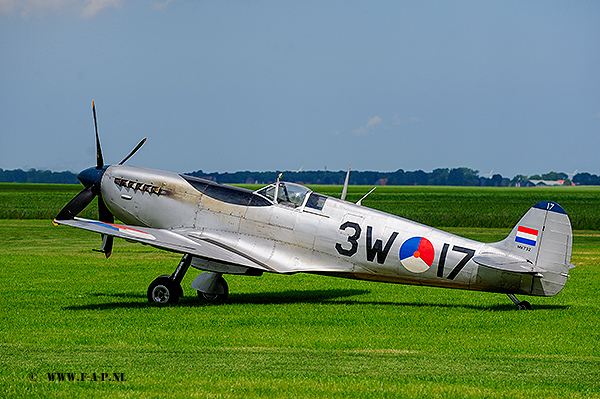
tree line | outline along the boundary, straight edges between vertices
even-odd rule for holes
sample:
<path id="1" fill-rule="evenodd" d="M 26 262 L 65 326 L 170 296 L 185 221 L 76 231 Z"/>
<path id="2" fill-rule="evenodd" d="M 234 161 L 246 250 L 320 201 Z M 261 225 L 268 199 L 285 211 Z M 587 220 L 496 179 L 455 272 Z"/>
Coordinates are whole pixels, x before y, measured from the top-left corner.
<path id="1" fill-rule="evenodd" d="M 77 174 L 68 171 L 58 172 L 54 172 L 47 170 L 40 170 L 32 169 L 25 171 L 20 169 L 10 170 L 6 170 L 0 169 L 0 182 L 29 183 L 48 183 L 71 184 L 78 184 Z"/>
<path id="2" fill-rule="evenodd" d="M 495 174 L 489 177 L 479 175 L 479 171 L 464 167 L 459 168 L 439 168 L 427 173 L 421 170 L 413 171 L 405 171 L 401 169 L 394 172 L 360 171 L 352 171 L 349 180 L 349 185 L 417 185 L 505 187 L 521 185 L 530 180 L 564 180 L 567 185 L 571 184 L 567 174 L 562 172 L 552 172 L 541 175 L 526 176 L 518 175 L 511 179 Z M 262 172 L 240 171 L 232 173 L 207 173 L 200 170 L 186 174 L 228 184 L 242 183 L 251 184 L 266 184 L 274 182 L 279 174 L 283 172 L 283 180 L 306 184 L 343 185 L 346 175 L 346 171 L 278 171 Z M 600 185 L 600 177 L 587 173 L 579 173 L 572 178 L 574 183 L 584 185 Z"/>
<path id="3" fill-rule="evenodd" d="M 459 168 L 440 168 L 427 172 L 421 170 L 413 171 L 406 171 L 399 169 L 394 172 L 360 171 L 351 171 L 349 185 L 417 185 L 506 187 L 520 185 L 530 180 L 563 180 L 570 185 L 570 181 L 567 174 L 562 172 L 552 172 L 541 175 L 526 176 L 518 175 L 511 179 L 495 174 L 489 177 L 479 175 L 479 171 L 464 167 Z M 270 171 L 264 172 L 240 171 L 231 173 L 207 172 L 198 170 L 185 174 L 208 179 L 224 184 L 268 184 L 276 181 L 279 174 L 283 172 L 283 180 L 308 184 L 343 185 L 347 171 Z M 68 171 L 60 172 L 32 169 L 25 171 L 20 169 L 12 170 L 6 170 L 0 169 L 0 182 L 33 183 L 51 183 L 78 184 L 77 174 Z M 578 185 L 600 185 L 600 176 L 585 172 L 576 174 L 571 181 Z"/>

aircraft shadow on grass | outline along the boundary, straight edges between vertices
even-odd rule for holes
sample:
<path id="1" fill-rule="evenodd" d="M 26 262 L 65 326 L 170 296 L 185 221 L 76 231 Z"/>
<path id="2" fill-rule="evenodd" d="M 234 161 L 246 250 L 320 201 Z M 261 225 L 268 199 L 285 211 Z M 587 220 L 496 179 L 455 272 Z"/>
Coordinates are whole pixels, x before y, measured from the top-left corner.
<path id="1" fill-rule="evenodd" d="M 330 290 L 304 290 L 306 291 L 294 290 L 272 292 L 237 294 L 230 295 L 226 304 L 278 304 L 301 303 L 328 303 L 337 298 L 341 298 L 359 295 L 370 294 L 369 290 L 349 289 L 334 289 Z M 71 306 L 63 307 L 67 310 L 102 310 L 124 308 L 142 308 L 155 307 L 158 305 L 147 302 L 147 296 L 135 293 L 111 294 L 96 293 L 90 295 L 96 297 L 106 297 L 130 299 L 124 302 L 116 302 Z M 180 299 L 178 306 L 191 307 L 215 306 L 213 304 L 198 302 L 196 295 L 190 295 Z M 340 303 L 336 301 L 330 303 Z"/>
<path id="2" fill-rule="evenodd" d="M 331 303 L 349 305 L 360 305 L 364 304 L 373 305 L 380 305 L 404 307 L 425 308 L 446 308 L 450 309 L 457 308 L 476 310 L 495 311 L 516 311 L 515 307 L 509 304 L 483 305 L 475 305 L 459 303 L 453 304 L 426 303 L 408 302 L 371 301 L 337 301 Z M 532 309 L 539 310 L 546 310 L 567 309 L 569 306 L 559 305 L 537 305 Z"/>
<path id="3" fill-rule="evenodd" d="M 370 294 L 372 291 L 361 289 L 332 289 L 330 290 L 292 290 L 272 292 L 231 294 L 226 304 L 275 304 L 314 303 L 351 306 L 358 305 L 380 305 L 400 307 L 431 308 L 459 308 L 477 310 L 500 311 L 514 311 L 515 307 L 509 304 L 484 305 L 427 303 L 417 302 L 369 301 L 363 301 L 355 299 L 336 300 L 360 295 Z M 131 308 L 140 308 L 157 307 L 158 305 L 147 302 L 146 296 L 136 293 L 127 293 L 113 294 L 95 293 L 90 296 L 100 298 L 107 297 L 124 299 L 126 301 L 69 306 L 62 308 L 66 310 L 105 310 Z M 215 306 L 207 303 L 199 303 L 195 296 L 190 295 L 182 298 L 177 306 L 194 307 Z M 559 305 L 535 305 L 536 310 L 546 310 L 567 309 L 569 306 Z"/>

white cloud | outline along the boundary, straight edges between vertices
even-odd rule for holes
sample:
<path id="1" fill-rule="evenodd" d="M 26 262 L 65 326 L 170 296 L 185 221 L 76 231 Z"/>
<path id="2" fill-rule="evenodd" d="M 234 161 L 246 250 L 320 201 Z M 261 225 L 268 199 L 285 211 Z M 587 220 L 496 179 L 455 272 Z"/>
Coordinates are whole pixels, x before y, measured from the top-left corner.
<path id="1" fill-rule="evenodd" d="M 382 119 L 377 116 L 373 116 L 375 117 L 370 118 L 367 124 L 356 129 L 351 132 L 355 135 L 360 136 L 365 135 L 371 132 L 375 129 L 382 123 Z"/>
<path id="2" fill-rule="evenodd" d="M 11 15 L 17 11 L 21 17 L 26 18 L 32 15 L 43 15 L 49 12 L 70 12 L 83 17 L 92 17 L 102 10 L 108 8 L 118 8 L 122 6 L 125 0 L 0 0 L 0 14 L 6 14 Z"/>
<path id="3" fill-rule="evenodd" d="M 14 5 L 15 1 L 9 0 L 0 0 L 0 14 L 12 14 L 14 11 Z"/>
<path id="4" fill-rule="evenodd" d="M 157 10 L 161 10 L 165 9 L 172 3 L 180 2 L 183 0 L 163 0 L 159 2 L 157 2 L 154 4 L 154 8 Z"/>
<path id="5" fill-rule="evenodd" d="M 369 121 L 367 125 L 365 126 L 368 128 L 372 128 L 378 124 L 382 122 L 382 120 L 380 117 L 376 116 L 374 117 L 369 119 Z"/>
<path id="6" fill-rule="evenodd" d="M 42 13 L 48 11 L 54 11 L 61 8 L 64 4 L 68 2 L 67 0 L 50 0 L 46 1 L 42 0 L 0 0 L 0 14 L 11 14 L 18 12 L 22 17 L 26 17 L 32 14 Z"/>
<path id="7" fill-rule="evenodd" d="M 115 8 L 120 8 L 124 0 L 86 0 L 85 3 L 86 3 L 81 16 L 87 17 L 91 17 L 95 15 L 100 11 L 106 8 L 114 7 Z"/>

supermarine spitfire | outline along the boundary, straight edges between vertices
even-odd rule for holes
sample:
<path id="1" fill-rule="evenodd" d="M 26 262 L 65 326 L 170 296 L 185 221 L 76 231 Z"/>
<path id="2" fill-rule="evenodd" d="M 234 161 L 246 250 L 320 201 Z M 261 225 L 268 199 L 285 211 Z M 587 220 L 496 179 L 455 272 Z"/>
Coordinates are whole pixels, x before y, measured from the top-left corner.
<path id="1" fill-rule="evenodd" d="M 255 191 L 220 184 L 199 178 L 123 164 L 144 144 L 145 139 L 122 161 L 115 165 L 104 165 L 98 133 L 95 107 L 92 103 L 96 137 L 97 165 L 81 172 L 78 177 L 85 188 L 60 211 L 53 222 L 97 232 L 103 236 L 101 250 L 107 257 L 112 253 L 113 236 L 182 254 L 182 258 L 172 275 L 159 276 L 148 286 L 147 297 L 151 303 L 174 304 L 184 295 L 180 284 L 190 266 L 202 271 L 191 284 L 202 301 L 221 303 L 227 299 L 228 287 L 223 274 L 259 276 L 265 272 L 287 274 L 300 272 L 363 280 L 506 293 L 519 309 L 531 309 L 529 302 L 518 300 L 514 295 L 552 296 L 561 291 L 569 276 L 572 241 L 571 221 L 562 207 L 553 202 L 538 202 L 526 213 L 504 240 L 494 243 L 483 243 L 464 238 L 396 216 L 345 201 L 346 185 L 341 199 L 322 195 L 298 184 L 279 181 Z M 100 221 L 75 217 L 97 196 Z M 114 223 L 115 215 L 123 224 Z"/>

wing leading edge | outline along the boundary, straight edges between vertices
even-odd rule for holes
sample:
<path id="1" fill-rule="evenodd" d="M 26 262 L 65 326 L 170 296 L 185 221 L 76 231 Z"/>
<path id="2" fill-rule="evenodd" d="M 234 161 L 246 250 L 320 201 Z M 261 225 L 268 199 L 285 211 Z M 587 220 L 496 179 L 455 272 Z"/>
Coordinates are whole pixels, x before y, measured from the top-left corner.
<path id="1" fill-rule="evenodd" d="M 108 223 L 76 217 L 68 220 L 54 220 L 55 223 L 84 229 L 105 235 L 112 236 L 153 246 L 158 248 L 175 252 L 184 253 L 233 265 L 239 265 L 263 271 L 278 272 L 265 264 L 221 243 L 217 243 L 189 235 L 184 235 L 186 231 L 168 230 Z"/>

